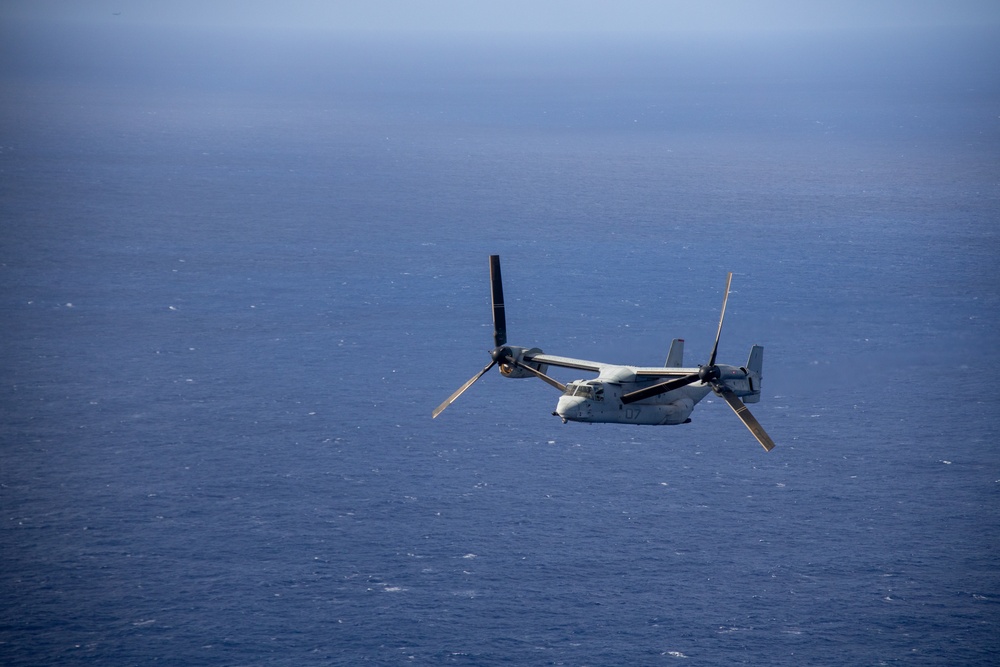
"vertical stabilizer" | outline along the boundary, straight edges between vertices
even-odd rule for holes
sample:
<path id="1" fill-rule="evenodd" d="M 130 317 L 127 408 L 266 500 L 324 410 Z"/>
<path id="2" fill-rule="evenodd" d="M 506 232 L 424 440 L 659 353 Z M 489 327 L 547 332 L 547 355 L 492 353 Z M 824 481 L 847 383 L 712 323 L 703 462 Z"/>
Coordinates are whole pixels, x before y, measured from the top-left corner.
<path id="1" fill-rule="evenodd" d="M 749 375 L 748 378 L 752 394 L 743 398 L 744 403 L 754 403 L 759 402 L 761 389 L 763 358 L 763 347 L 759 345 L 754 345 L 751 350 L 747 362 L 746 369 Z"/>
<path id="2" fill-rule="evenodd" d="M 684 339 L 673 339 L 665 363 L 665 367 L 683 367 Z"/>
<path id="3" fill-rule="evenodd" d="M 754 345 L 751 349 L 746 368 L 752 373 L 759 376 L 762 374 L 763 358 L 763 347 L 759 345 Z"/>

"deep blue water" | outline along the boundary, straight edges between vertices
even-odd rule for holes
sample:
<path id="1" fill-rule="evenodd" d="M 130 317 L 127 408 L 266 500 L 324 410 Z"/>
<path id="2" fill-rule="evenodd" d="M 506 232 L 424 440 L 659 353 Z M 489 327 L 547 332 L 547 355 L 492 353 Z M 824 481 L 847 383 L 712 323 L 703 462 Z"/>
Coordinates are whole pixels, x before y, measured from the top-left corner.
<path id="1" fill-rule="evenodd" d="M 997 249 L 1000 206 L 1000 91 L 989 40 L 977 35 L 838 36 L 781 42 L 647 44 L 597 43 L 246 42 L 220 50 L 212 37 L 186 35 L 182 51 L 160 36 L 38 34 L 6 42 L 0 110 L 0 302 L 4 320 L 0 378 L 0 661 L 6 665 L 568 664 L 989 665 L 1000 659 L 1000 461 L 995 378 L 1000 370 Z M 753 342 L 765 345 L 764 399 L 751 408 L 779 446 L 765 454 L 725 405 L 707 398 L 689 425 L 658 428 L 568 424 L 550 416 L 558 395 L 541 382 L 487 376 L 434 422 L 430 410 L 486 363 L 491 331 L 486 256 L 503 255 L 510 341 L 570 356 L 646 365 L 662 363 L 671 337 L 685 337 L 690 364 L 710 351 L 726 270 L 736 273 L 719 360 L 741 364 Z"/>

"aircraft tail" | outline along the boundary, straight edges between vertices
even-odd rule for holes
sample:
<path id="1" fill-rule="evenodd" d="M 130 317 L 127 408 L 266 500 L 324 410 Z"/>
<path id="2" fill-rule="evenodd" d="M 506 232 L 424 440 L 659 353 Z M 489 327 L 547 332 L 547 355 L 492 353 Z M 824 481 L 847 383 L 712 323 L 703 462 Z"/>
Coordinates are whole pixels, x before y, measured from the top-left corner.
<path id="1" fill-rule="evenodd" d="M 673 339 L 665 363 L 665 367 L 683 367 L 684 339 Z"/>
<path id="2" fill-rule="evenodd" d="M 763 347 L 759 345 L 754 345 L 751 349 L 747 362 L 746 368 L 752 394 L 742 398 L 744 403 L 754 403 L 759 402 L 760 398 L 762 376 L 763 358 Z"/>

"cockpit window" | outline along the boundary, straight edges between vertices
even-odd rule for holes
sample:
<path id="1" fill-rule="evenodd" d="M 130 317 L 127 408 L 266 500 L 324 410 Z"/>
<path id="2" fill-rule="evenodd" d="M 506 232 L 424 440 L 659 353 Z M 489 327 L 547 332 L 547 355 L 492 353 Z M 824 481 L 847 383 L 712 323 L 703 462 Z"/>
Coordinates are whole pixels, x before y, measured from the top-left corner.
<path id="1" fill-rule="evenodd" d="M 565 396 L 578 396 L 594 400 L 603 400 L 603 387 L 599 385 L 597 386 L 592 386 L 588 384 L 579 383 L 571 383 L 566 386 Z"/>

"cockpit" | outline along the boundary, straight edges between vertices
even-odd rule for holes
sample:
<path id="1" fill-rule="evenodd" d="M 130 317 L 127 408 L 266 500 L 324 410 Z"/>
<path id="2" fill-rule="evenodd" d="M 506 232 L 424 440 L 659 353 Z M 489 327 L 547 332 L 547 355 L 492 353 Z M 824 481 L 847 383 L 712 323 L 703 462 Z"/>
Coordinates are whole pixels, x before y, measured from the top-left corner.
<path id="1" fill-rule="evenodd" d="M 603 401 L 603 397 L 604 389 L 602 384 L 597 382 L 572 382 L 566 385 L 566 389 L 563 396 L 575 396 L 597 401 Z"/>

